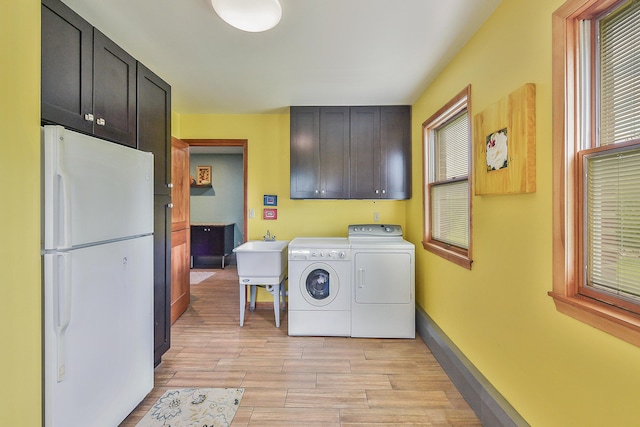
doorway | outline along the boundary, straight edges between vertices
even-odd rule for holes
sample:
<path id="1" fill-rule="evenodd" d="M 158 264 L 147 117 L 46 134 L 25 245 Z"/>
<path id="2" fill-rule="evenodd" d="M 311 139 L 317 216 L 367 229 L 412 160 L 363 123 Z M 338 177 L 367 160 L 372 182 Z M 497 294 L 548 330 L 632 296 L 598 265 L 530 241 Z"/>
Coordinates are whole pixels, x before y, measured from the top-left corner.
<path id="1" fill-rule="evenodd" d="M 195 171 L 198 166 L 211 166 L 211 186 L 204 188 L 191 188 L 191 221 L 193 225 L 207 222 L 234 223 L 233 248 L 246 240 L 247 232 L 247 175 L 248 141 L 244 139 L 182 139 L 189 146 L 190 168 L 191 176 L 195 176 Z"/>

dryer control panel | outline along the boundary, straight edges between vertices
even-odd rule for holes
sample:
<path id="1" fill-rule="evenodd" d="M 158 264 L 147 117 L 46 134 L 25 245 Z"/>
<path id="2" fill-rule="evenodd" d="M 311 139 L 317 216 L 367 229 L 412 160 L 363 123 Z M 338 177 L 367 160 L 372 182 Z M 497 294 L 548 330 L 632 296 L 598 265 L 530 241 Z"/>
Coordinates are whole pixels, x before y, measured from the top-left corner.
<path id="1" fill-rule="evenodd" d="M 357 224 L 348 226 L 348 234 L 349 238 L 358 237 L 374 237 L 378 238 L 383 237 L 402 237 L 402 228 L 400 225 L 376 224 Z"/>

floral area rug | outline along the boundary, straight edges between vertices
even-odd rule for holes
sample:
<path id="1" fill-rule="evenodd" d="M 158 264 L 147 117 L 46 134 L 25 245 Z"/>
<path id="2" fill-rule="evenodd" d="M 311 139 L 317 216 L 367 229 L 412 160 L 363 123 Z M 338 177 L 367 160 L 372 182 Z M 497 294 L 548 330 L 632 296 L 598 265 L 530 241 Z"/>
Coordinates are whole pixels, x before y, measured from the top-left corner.
<path id="1" fill-rule="evenodd" d="M 198 284 L 216 274 L 214 273 L 216 272 L 202 271 L 191 271 L 190 274 L 190 284 Z"/>
<path id="2" fill-rule="evenodd" d="M 229 426 L 236 412 L 244 393 L 244 389 L 226 388 L 191 388 L 187 389 L 168 390 L 152 407 L 137 425 L 139 427 L 217 427 Z"/>

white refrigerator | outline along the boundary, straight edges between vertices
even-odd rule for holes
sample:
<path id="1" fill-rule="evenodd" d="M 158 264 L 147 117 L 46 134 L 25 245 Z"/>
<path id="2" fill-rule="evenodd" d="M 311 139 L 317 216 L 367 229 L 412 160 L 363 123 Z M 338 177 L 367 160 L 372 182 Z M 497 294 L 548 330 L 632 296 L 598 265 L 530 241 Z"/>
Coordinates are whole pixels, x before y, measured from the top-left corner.
<path id="1" fill-rule="evenodd" d="M 44 427 L 117 426 L 153 388 L 153 159 L 151 154 L 71 131 L 60 126 L 43 126 L 42 131 L 43 282 L 44 414 Z"/>

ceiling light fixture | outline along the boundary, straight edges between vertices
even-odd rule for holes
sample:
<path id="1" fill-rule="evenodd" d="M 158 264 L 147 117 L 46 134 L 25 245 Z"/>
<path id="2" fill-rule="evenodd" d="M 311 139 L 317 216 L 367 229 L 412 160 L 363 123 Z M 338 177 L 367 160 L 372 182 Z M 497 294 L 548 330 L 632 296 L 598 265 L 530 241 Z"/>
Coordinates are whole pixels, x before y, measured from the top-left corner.
<path id="1" fill-rule="evenodd" d="M 212 5 L 216 13 L 226 22 L 232 26 L 241 30 L 249 32 L 260 32 L 268 30 L 276 26 L 280 21 L 282 14 L 282 9 L 279 0 L 211 0 Z"/>

